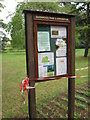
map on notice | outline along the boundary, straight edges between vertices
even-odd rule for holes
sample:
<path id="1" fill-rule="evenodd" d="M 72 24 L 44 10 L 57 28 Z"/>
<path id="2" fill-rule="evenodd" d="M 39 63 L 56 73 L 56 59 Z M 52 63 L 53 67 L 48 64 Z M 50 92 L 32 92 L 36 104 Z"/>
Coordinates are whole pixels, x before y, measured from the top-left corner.
<path id="1" fill-rule="evenodd" d="M 38 76 L 41 77 L 47 77 L 54 76 L 54 53 L 52 52 L 48 52 L 44 53 L 38 53 L 38 72 L 39 70 Z"/>

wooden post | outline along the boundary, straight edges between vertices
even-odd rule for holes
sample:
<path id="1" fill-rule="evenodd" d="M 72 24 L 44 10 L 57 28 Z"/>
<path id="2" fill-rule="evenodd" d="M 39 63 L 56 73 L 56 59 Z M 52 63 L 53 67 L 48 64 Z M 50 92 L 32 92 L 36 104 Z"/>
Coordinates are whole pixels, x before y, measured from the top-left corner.
<path id="1" fill-rule="evenodd" d="M 26 14 L 25 15 L 25 26 L 26 34 L 25 32 L 26 36 L 26 55 L 27 69 L 27 74 L 30 80 L 30 78 L 35 78 L 36 77 L 35 74 L 35 50 L 34 46 L 33 33 L 33 28 L 34 30 L 33 25 L 32 14 L 28 13 Z M 35 93 L 35 89 L 31 89 L 30 88 L 28 97 L 29 111 L 29 118 L 30 120 L 34 118 L 36 118 L 36 102 Z M 31 86 L 35 86 L 35 81 L 30 81 L 29 84 Z"/>
<path id="2" fill-rule="evenodd" d="M 75 18 L 73 17 L 71 17 L 70 32 L 70 46 L 71 44 L 70 51 L 70 62 L 69 60 L 70 64 L 70 68 L 69 75 L 75 75 Z M 74 119 L 74 102 L 75 100 L 74 101 L 75 97 L 75 79 L 73 78 L 74 79 L 70 78 L 68 80 L 68 119 Z"/>
<path id="3" fill-rule="evenodd" d="M 25 10 L 25 25 L 26 43 L 26 52 L 27 70 L 27 74 L 29 78 L 29 79 L 36 78 L 37 80 L 38 76 L 38 65 L 37 58 L 38 60 L 37 41 L 37 23 L 40 24 L 55 25 L 68 26 L 68 74 L 66 75 L 75 75 L 75 16 L 73 15 L 62 14 L 52 13 L 47 12 L 35 11 Z M 69 78 L 68 81 L 68 119 L 73 119 L 74 117 L 74 107 L 75 89 L 75 79 Z M 28 102 L 29 104 L 29 118 L 31 119 L 36 118 L 36 102 L 35 93 L 35 89 L 33 89 L 29 90 Z M 29 85 L 31 86 L 35 86 L 35 81 L 30 81 Z M 52 18 L 56 17 L 55 18 L 55 19 Z M 64 76 L 65 78 L 65 75 Z"/>

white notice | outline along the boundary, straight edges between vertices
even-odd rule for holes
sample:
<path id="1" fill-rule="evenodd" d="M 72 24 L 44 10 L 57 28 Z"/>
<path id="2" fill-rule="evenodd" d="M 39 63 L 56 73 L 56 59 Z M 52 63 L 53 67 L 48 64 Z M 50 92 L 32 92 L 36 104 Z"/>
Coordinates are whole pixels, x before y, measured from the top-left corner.
<path id="1" fill-rule="evenodd" d="M 63 58 L 56 58 L 56 75 L 62 75 L 67 74 L 67 61 L 66 57 L 61 57 Z"/>
<path id="2" fill-rule="evenodd" d="M 38 53 L 38 69 L 39 77 L 47 77 L 54 76 L 54 53 L 52 52 L 48 52 L 44 53 Z"/>
<path id="3" fill-rule="evenodd" d="M 38 47 L 38 51 L 50 51 L 50 39 L 49 32 L 37 32 L 37 37 Z"/>
<path id="4" fill-rule="evenodd" d="M 51 26 L 51 38 L 66 38 L 66 27 L 58 26 Z"/>
<path id="5" fill-rule="evenodd" d="M 66 49 L 67 51 L 66 43 L 66 39 L 56 39 L 56 56 L 58 57 L 62 56 L 66 56 L 66 51 L 67 53 Z"/>

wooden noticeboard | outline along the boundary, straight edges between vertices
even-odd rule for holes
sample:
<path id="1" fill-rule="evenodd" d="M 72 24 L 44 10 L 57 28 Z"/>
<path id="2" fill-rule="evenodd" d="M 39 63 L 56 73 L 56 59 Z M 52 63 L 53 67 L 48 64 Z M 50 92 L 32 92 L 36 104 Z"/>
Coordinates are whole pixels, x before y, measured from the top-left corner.
<path id="1" fill-rule="evenodd" d="M 54 26 L 50 25 L 44 25 L 46 24 L 42 25 L 38 24 L 37 27 L 37 49 L 38 53 L 37 57 L 38 56 L 37 60 L 38 62 L 37 66 L 38 68 L 37 73 L 37 77 L 50 77 L 68 74 L 67 67 L 67 61 L 68 57 L 67 55 L 67 51 L 68 35 L 67 37 L 68 33 L 68 26 L 63 26 L 57 25 L 59 26 L 52 25 Z"/>
<path id="2" fill-rule="evenodd" d="M 37 82 L 40 81 L 44 81 L 53 79 L 57 79 L 61 77 L 65 77 L 71 75 L 75 75 L 75 16 L 73 15 L 64 14 L 47 12 L 35 11 L 28 10 L 24 10 L 25 16 L 25 23 L 26 43 L 26 52 L 27 70 L 27 74 L 31 81 L 30 80 L 30 85 L 34 86 L 36 81 Z M 75 83 L 74 79 L 69 78 L 68 83 L 68 97 L 69 103 L 68 101 L 69 112 L 68 114 L 71 119 L 74 115 L 74 111 L 73 113 L 74 107 L 74 97 Z M 29 99 L 30 110 L 30 114 L 31 118 L 35 117 L 35 104 L 36 106 L 35 99 L 35 90 L 30 90 Z"/>

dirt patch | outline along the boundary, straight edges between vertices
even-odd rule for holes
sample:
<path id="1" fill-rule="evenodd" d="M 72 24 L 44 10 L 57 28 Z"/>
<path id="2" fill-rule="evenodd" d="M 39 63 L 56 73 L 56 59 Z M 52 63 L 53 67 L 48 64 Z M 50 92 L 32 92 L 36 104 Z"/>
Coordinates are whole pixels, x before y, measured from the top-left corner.
<path id="1" fill-rule="evenodd" d="M 43 103 L 40 107 L 40 109 L 43 113 L 45 115 L 49 118 L 67 118 L 68 116 L 68 94 L 66 93 L 65 93 L 61 94 L 61 95 L 54 98 L 53 97 L 51 101 L 49 101 L 43 105 Z M 75 97 L 75 103 L 79 104 L 77 105 L 75 105 L 75 117 L 78 118 L 83 118 L 81 119 L 85 118 L 88 118 L 88 109 L 90 106 L 90 105 L 87 105 L 89 104 L 84 101 L 79 99 L 77 99 Z M 88 83 L 83 83 L 85 84 L 81 84 L 79 87 L 75 88 L 75 96 L 79 96 L 80 97 L 78 98 L 83 97 L 81 98 L 87 101 L 89 100 L 89 96 L 88 98 L 87 96 L 76 92 L 76 91 L 80 91 L 90 92 L 90 91 L 88 91 Z M 36 115 L 40 118 L 44 118 L 46 116 L 44 116 L 39 113 Z M 62 99 L 63 98 L 65 99 Z"/>

